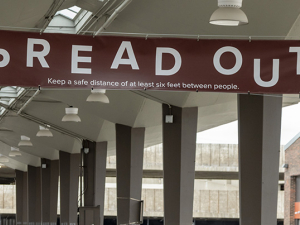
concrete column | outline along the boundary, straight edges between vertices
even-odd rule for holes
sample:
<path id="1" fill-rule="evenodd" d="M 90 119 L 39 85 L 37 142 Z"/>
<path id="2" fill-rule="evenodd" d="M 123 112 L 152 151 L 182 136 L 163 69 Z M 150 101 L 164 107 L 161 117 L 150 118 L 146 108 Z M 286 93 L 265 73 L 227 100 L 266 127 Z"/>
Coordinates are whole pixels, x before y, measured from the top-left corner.
<path id="1" fill-rule="evenodd" d="M 240 197 L 240 225 L 272 225 L 277 224 L 277 203 L 278 187 L 279 171 L 278 167 L 279 163 L 280 139 L 281 119 L 282 97 L 277 95 L 271 96 L 238 95 L 239 147 L 239 183 L 240 189 L 239 193 Z"/>
<path id="2" fill-rule="evenodd" d="M 164 180 L 164 225 L 189 225 L 193 223 L 193 199 L 194 189 L 195 167 L 196 141 L 198 108 L 181 108 L 173 106 L 170 109 L 168 105 L 163 104 L 163 158 Z M 173 123 L 165 123 L 165 116 L 172 114 L 173 116 Z"/>
<path id="3" fill-rule="evenodd" d="M 46 165 L 46 168 L 42 168 L 42 221 L 43 225 L 56 225 L 57 223 L 58 190 L 59 167 L 59 160 L 53 160 L 43 159 L 41 160 L 42 164 Z"/>
<path id="4" fill-rule="evenodd" d="M 97 142 L 84 141 L 83 146 L 89 149 L 89 153 L 83 153 L 84 163 L 84 206 L 91 206 L 93 207 L 100 206 L 100 225 L 103 225 L 104 221 L 104 212 L 105 190 L 106 169 L 107 147 L 107 142 Z"/>
<path id="5" fill-rule="evenodd" d="M 140 205 L 142 185 L 143 165 L 144 138 L 145 134 L 145 128 L 134 128 L 124 125 L 116 124 L 116 149 L 117 171 L 117 224 L 131 224 L 140 221 Z"/>
<path id="6" fill-rule="evenodd" d="M 28 169 L 28 217 L 29 225 L 41 225 L 41 210 L 42 206 L 41 195 L 41 167 L 37 167 L 31 166 L 29 164 Z"/>
<path id="7" fill-rule="evenodd" d="M 80 154 L 72 154 L 60 151 L 59 155 L 60 159 L 59 161 L 60 169 L 60 195 L 61 213 L 60 217 L 61 225 L 77 225 L 78 196 L 78 192 L 80 160 L 81 157 Z"/>
<path id="8" fill-rule="evenodd" d="M 27 187 L 28 181 L 27 172 L 16 170 L 16 224 L 19 225 L 28 225 L 28 185 Z"/>

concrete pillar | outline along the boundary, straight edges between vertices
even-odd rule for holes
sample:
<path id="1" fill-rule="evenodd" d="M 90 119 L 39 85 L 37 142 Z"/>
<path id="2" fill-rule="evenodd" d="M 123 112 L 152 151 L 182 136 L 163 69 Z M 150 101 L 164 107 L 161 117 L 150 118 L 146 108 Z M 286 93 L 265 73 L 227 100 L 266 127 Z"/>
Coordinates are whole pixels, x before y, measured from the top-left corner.
<path id="1" fill-rule="evenodd" d="M 145 135 L 145 128 L 134 128 L 124 125 L 116 124 L 116 149 L 117 171 L 117 224 L 132 224 L 140 221 L 141 202 L 140 204 L 142 186 L 143 164 L 144 139 Z"/>
<path id="2" fill-rule="evenodd" d="M 42 221 L 43 225 L 56 225 L 57 223 L 58 190 L 59 167 L 59 160 L 55 160 L 41 159 L 42 165 L 46 165 L 46 168 L 42 168 Z"/>
<path id="3" fill-rule="evenodd" d="M 272 225 L 277 224 L 277 203 L 278 187 L 279 171 L 278 167 L 279 163 L 280 139 L 281 121 L 282 96 L 277 96 L 239 95 L 238 100 L 239 158 L 239 172 L 240 218 L 240 225 Z"/>
<path id="4" fill-rule="evenodd" d="M 181 108 L 173 106 L 170 109 L 168 105 L 163 104 L 163 158 L 164 180 L 164 225 L 189 225 L 193 223 L 193 199 L 194 189 L 195 167 L 196 141 L 198 108 Z M 166 123 L 165 120 L 166 115 L 170 115 L 171 113 L 173 116 L 173 123 Z"/>
<path id="5" fill-rule="evenodd" d="M 27 172 L 16 170 L 16 224 L 19 225 L 28 225 L 28 185 L 27 187 L 28 181 Z"/>
<path id="6" fill-rule="evenodd" d="M 107 147 L 107 142 L 97 142 L 84 141 L 83 146 L 89 149 L 88 153 L 83 152 L 84 170 L 84 191 L 85 189 L 84 196 L 84 206 L 91 206 L 93 207 L 100 206 L 100 225 L 103 225 L 104 221 L 104 212 L 105 190 L 106 169 Z"/>
<path id="7" fill-rule="evenodd" d="M 28 217 L 29 225 L 41 225 L 41 210 L 42 206 L 41 191 L 41 167 L 36 167 L 28 165 Z"/>
<path id="8" fill-rule="evenodd" d="M 78 198 L 78 191 L 80 162 L 80 158 L 81 158 L 80 154 L 72 154 L 61 151 L 59 153 L 60 161 L 59 159 L 60 173 L 60 195 L 61 213 L 60 217 L 61 225 L 77 225 Z"/>

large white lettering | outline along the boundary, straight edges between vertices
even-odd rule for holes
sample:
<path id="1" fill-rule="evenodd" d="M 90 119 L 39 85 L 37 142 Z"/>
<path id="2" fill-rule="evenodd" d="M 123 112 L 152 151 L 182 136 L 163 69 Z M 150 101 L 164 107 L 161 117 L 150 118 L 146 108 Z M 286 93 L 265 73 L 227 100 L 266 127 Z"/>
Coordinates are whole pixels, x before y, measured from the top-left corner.
<path id="1" fill-rule="evenodd" d="M 132 69 L 135 70 L 139 70 L 139 67 L 136 60 L 131 43 L 132 42 L 127 41 L 123 41 L 119 48 L 119 49 L 116 55 L 112 64 L 111 69 L 118 69 L 118 68 L 120 64 L 125 65 L 131 65 Z M 125 51 L 126 50 L 128 55 L 128 59 L 123 59 L 122 57 Z"/>
<path id="2" fill-rule="evenodd" d="M 28 38 L 27 47 L 27 67 L 33 67 L 33 59 L 34 57 L 38 58 L 39 61 L 42 67 L 47 68 L 49 68 L 49 66 L 45 59 L 45 55 L 46 56 L 49 54 L 50 50 L 50 46 L 49 42 L 43 39 L 38 39 Z M 34 45 L 41 45 L 43 46 L 43 50 L 39 52 L 35 51 L 34 50 Z"/>
<path id="3" fill-rule="evenodd" d="M 254 59 L 254 79 L 256 83 L 262 87 L 271 87 L 277 84 L 277 83 L 279 79 L 279 59 L 273 59 L 273 70 L 272 79 L 269 81 L 264 81 L 261 79 L 260 72 L 260 59 Z"/>
<path id="4" fill-rule="evenodd" d="M 292 52 L 297 53 L 297 64 L 296 68 L 297 72 L 297 75 L 300 75 L 300 56 L 299 58 L 300 54 L 300 47 L 290 47 L 289 52 Z"/>
<path id="5" fill-rule="evenodd" d="M 10 57 L 9 53 L 5 50 L 4 49 L 0 49 L 0 56 L 1 54 L 3 58 L 1 62 L 0 60 L 0 67 L 4 67 L 8 65 L 10 61 Z"/>
<path id="6" fill-rule="evenodd" d="M 156 75 L 167 76 L 173 75 L 179 71 L 181 67 L 182 61 L 181 57 L 178 51 L 172 48 L 164 48 L 158 47 L 156 51 Z M 168 70 L 163 70 L 162 67 L 162 57 L 163 53 L 167 53 L 173 55 L 173 57 L 175 58 L 175 62 L 174 67 Z"/>
<path id="7" fill-rule="evenodd" d="M 232 75 L 236 73 L 240 70 L 243 61 L 241 52 L 236 48 L 230 46 L 226 46 L 219 49 L 215 54 L 213 59 L 213 63 L 216 70 L 220 73 L 224 75 Z M 220 62 L 220 59 L 223 53 L 225 53 L 226 52 L 230 52 L 234 54 L 236 59 L 236 63 L 234 67 L 230 69 L 227 69 L 223 68 Z"/>
<path id="8" fill-rule="evenodd" d="M 78 68 L 78 63 L 81 62 L 87 63 L 91 63 L 91 57 L 82 57 L 78 56 L 79 51 L 87 51 L 91 52 L 92 50 L 92 46 L 73 45 L 72 45 L 72 52 L 71 69 L 71 73 L 82 74 L 91 74 L 92 72 L 91 68 Z"/>

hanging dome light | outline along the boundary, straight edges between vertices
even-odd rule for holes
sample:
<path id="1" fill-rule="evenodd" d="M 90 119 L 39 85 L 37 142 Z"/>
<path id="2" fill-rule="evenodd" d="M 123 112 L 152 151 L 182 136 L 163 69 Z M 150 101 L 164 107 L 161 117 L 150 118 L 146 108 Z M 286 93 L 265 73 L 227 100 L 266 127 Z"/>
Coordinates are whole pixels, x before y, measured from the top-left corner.
<path id="1" fill-rule="evenodd" d="M 21 151 L 20 153 L 19 148 L 11 147 L 11 152 L 9 154 L 10 157 L 15 157 L 22 156 Z"/>
<path id="2" fill-rule="evenodd" d="M 212 24 L 216 25 L 229 26 L 236 26 L 248 24 L 248 19 L 245 13 L 240 9 L 242 6 L 242 0 L 218 0 L 218 3 L 219 9 L 216 10 L 212 15 L 209 22 Z"/>
<path id="3" fill-rule="evenodd" d="M 9 162 L 9 159 L 1 154 L 0 155 L 0 163 L 5 163 Z"/>
<path id="4" fill-rule="evenodd" d="M 21 136 L 21 140 L 18 145 L 19 146 L 33 146 L 33 144 L 31 142 L 29 137 L 25 136 Z"/>
<path id="5" fill-rule="evenodd" d="M 39 130 L 40 129 L 36 135 L 38 137 L 53 137 L 53 135 L 51 131 L 47 128 L 42 126 L 39 126 Z"/>
<path id="6" fill-rule="evenodd" d="M 9 155 L 9 157 L 18 157 L 23 155 L 19 152 L 10 152 Z"/>
<path id="7" fill-rule="evenodd" d="M 81 122 L 81 120 L 79 116 L 77 115 L 78 113 L 78 108 L 73 108 L 73 106 L 69 106 L 71 107 L 65 108 L 66 115 L 62 118 L 63 123 L 64 122 Z"/>
<path id="8" fill-rule="evenodd" d="M 109 103 L 109 100 L 105 93 L 106 93 L 106 90 L 102 89 L 93 89 L 92 88 L 91 93 L 88 97 L 86 101 L 90 102 L 94 102 Z"/>

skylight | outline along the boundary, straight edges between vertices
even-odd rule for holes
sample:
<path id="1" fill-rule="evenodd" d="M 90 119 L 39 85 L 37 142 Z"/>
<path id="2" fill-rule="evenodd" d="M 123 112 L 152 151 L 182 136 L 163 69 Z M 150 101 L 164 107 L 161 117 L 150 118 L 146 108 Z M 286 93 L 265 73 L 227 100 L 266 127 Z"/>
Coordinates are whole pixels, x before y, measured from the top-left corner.
<path id="1" fill-rule="evenodd" d="M 1 87 L 0 92 L 0 101 L 3 105 L 4 104 L 8 106 L 11 105 L 14 101 L 25 89 L 20 87 L 12 86 L 9 86 L 5 87 Z M 0 107 L 0 115 L 1 115 L 7 110 L 4 107 Z"/>
<path id="2" fill-rule="evenodd" d="M 76 6 L 72 6 L 74 7 L 71 7 L 67 9 L 62 10 L 57 12 L 56 15 L 61 15 L 66 17 L 72 20 L 76 17 L 76 15 L 80 12 L 81 8 Z"/>

